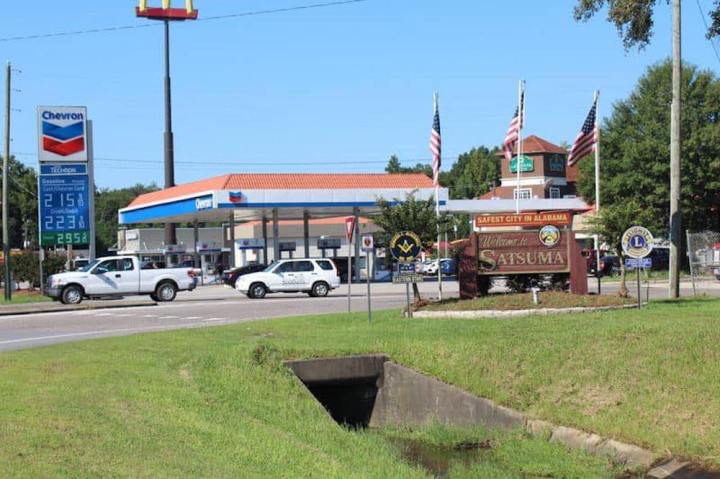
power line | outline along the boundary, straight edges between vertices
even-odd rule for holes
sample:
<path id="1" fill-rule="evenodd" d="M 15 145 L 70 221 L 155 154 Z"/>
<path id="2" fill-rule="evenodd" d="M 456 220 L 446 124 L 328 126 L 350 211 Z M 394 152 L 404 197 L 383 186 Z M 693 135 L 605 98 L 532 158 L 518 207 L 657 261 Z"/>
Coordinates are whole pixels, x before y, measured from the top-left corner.
<path id="1" fill-rule="evenodd" d="M 700 0 L 696 0 L 696 3 L 700 12 L 706 31 L 710 30 L 705 13 L 700 3 Z M 715 54 L 715 55 L 720 63 L 720 54 L 715 43 L 712 38 L 708 38 L 709 43 L 710 42 Z"/>
<path id="2" fill-rule="evenodd" d="M 179 165 L 210 166 L 227 166 L 231 167 L 254 166 L 327 166 L 329 161 L 300 161 L 296 162 L 288 161 L 269 161 L 259 162 L 237 161 L 176 161 L 175 163 Z M 103 157 L 95 157 L 95 161 L 101 163 L 107 162 L 139 164 L 151 164 L 149 165 L 162 164 L 158 161 L 152 160 L 141 160 Z M 351 160 L 336 162 L 336 165 L 368 165 L 379 164 L 386 165 L 388 160 L 366 160 L 362 161 Z M 403 159 L 399 162 L 406 164 L 414 164 L 419 163 L 426 164 L 430 164 L 432 160 L 428 158 Z M 37 157 L 36 153 L 14 152 L 15 156 Z M 442 159 L 450 161 L 457 158 L 457 156 L 446 156 Z"/>
<path id="3" fill-rule="evenodd" d="M 163 22 L 154 22 L 131 25 L 113 26 L 71 31 L 45 33 L 10 37 L 0 38 L 0 42 L 10 42 L 72 36 L 139 29 L 159 26 Z M 195 22 L 203 22 L 254 16 L 292 12 L 296 11 L 314 9 L 366 2 L 370 0 L 341 0 L 329 2 L 309 4 L 292 7 L 252 11 L 198 18 Z"/>

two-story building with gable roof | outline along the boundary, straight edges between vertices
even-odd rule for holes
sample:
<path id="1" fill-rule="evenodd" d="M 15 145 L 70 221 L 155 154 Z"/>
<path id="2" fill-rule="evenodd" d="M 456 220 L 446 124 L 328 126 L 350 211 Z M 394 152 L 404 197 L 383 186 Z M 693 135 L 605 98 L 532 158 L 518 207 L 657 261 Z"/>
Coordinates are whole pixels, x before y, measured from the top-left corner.
<path id="1" fill-rule="evenodd" d="M 570 198 L 576 197 L 576 183 L 579 173 L 577 164 L 571 167 L 567 165 L 567 150 L 535 135 L 523 139 L 522 154 L 518 159 L 517 146 L 512 160 L 508 161 L 502 154 L 501 177 L 501 184 L 488 193 L 482 196 L 481 199 L 514 199 L 519 195 L 521 199 L 545 198 L 549 199 Z M 517 172 L 518 164 L 520 168 L 520 176 L 519 185 Z"/>

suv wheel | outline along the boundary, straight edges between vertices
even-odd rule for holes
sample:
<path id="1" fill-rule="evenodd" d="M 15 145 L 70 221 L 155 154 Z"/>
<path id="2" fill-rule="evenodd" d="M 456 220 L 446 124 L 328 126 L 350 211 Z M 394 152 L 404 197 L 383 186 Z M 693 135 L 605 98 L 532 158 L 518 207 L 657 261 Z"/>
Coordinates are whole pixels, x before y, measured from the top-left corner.
<path id="1" fill-rule="evenodd" d="M 311 296 L 316 297 L 323 297 L 327 296 L 330 290 L 329 285 L 324 282 L 318 282 L 313 285 L 311 292 Z"/>
<path id="2" fill-rule="evenodd" d="M 261 283 L 253 283 L 250 287 L 248 291 L 248 296 L 253 299 L 261 299 L 265 297 L 267 293 L 267 288 Z"/>
<path id="3" fill-rule="evenodd" d="M 76 305 L 81 303 L 83 299 L 83 293 L 82 289 L 78 286 L 74 285 L 69 285 L 63 289 L 61 297 L 61 302 L 64 304 Z"/>

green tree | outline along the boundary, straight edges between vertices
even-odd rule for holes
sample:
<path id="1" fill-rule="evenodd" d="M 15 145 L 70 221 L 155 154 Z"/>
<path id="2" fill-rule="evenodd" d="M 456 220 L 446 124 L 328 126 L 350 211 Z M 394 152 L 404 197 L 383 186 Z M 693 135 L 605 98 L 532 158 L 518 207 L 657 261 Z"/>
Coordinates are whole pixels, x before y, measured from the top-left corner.
<path id="1" fill-rule="evenodd" d="M 148 185 L 137 184 L 130 187 L 115 189 L 99 189 L 96 193 L 96 242 L 98 254 L 103 254 L 113 245 L 117 242 L 118 218 L 118 210 L 127 206 L 133 199 L 142 194 L 159 190 L 154 184 Z"/>
<path id="2" fill-rule="evenodd" d="M 623 40 L 624 45 L 627 50 L 636 45 L 641 48 L 648 44 L 653 34 L 653 15 L 655 7 L 659 3 L 667 4 L 667 1 L 663 2 L 659 0 L 578 0 L 574 10 L 574 16 L 576 20 L 587 21 L 608 4 L 608 20 L 614 24 Z M 710 13 L 713 22 L 707 33 L 708 39 L 720 35 L 720 0 L 715 0 L 713 9 Z"/>
<path id="3" fill-rule="evenodd" d="M 390 158 L 386 167 L 385 170 L 388 173 L 421 173 L 427 176 L 432 178 L 433 174 L 432 170 L 432 166 L 427 164 L 422 163 L 418 163 L 412 167 L 403 167 L 398 157 L 393 154 Z"/>
<path id="4" fill-rule="evenodd" d="M 496 149 L 491 150 L 486 147 L 482 146 L 460 154 L 457 161 L 451 168 L 447 186 L 451 189 L 451 198 L 456 199 L 474 199 L 490 191 L 499 181 L 501 172 L 500 167 L 501 163 Z"/>
<path id="5" fill-rule="evenodd" d="M 37 220 L 38 214 L 37 209 L 38 205 L 37 194 L 37 176 L 35 170 L 18 161 L 14 157 L 10 157 L 8 164 L 9 175 L 8 188 L 8 206 L 9 210 L 8 221 L 9 244 L 11 248 L 22 248 L 27 244 L 37 243 Z"/>
<path id="6" fill-rule="evenodd" d="M 615 104 L 610 118 L 606 120 L 601 130 L 602 146 L 601 167 L 602 171 L 601 200 L 603 207 L 623 204 L 632 200 L 643 210 L 652 212 L 645 225 L 655 232 L 664 234 L 669 229 L 670 123 L 670 112 L 668 108 L 671 92 L 671 61 L 665 61 L 649 68 L 628 98 Z M 720 82 L 712 72 L 698 70 L 695 66 L 685 65 L 683 75 L 683 102 L 685 106 L 682 119 L 684 138 L 682 153 L 682 208 L 685 227 L 692 231 L 720 229 Z M 581 175 L 578 184 L 579 193 L 590 202 L 594 197 L 594 162 L 591 156 L 580 162 Z"/>
<path id="7" fill-rule="evenodd" d="M 435 199 L 431 197 L 427 200 L 419 200 L 411 192 L 403 202 L 391 203 L 385 199 L 379 200 L 380 214 L 374 218 L 374 222 L 382 230 L 374 234 L 378 246 L 387 248 L 393 236 L 402 231 L 412 231 L 420 237 L 424 249 L 432 249 L 437 237 L 437 230 L 438 220 L 436 214 Z M 413 289 L 416 300 L 420 300 L 420 294 L 416 284 Z"/>

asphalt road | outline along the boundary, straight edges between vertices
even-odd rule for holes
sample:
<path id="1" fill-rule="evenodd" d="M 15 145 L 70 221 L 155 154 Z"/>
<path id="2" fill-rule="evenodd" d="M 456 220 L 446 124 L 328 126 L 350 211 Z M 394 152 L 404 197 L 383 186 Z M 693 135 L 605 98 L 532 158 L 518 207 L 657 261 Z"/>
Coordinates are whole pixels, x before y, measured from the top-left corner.
<path id="1" fill-rule="evenodd" d="M 148 300 L 148 306 L 120 307 L 108 309 L 60 312 L 10 316 L 0 316 L 0 352 L 108 336 L 116 336 L 176 329 L 202 327 L 281 317 L 347 312 L 347 291 L 345 286 L 333 292 L 326 298 L 311 298 L 303 294 L 274 294 L 262 300 L 250 300 L 231 289 L 220 286 L 206 286 L 192 292 L 180 293 L 175 302 L 155 305 Z M 403 307 L 406 302 L 404 285 L 382 284 L 373 284 L 373 308 L 377 310 Z M 353 285 L 352 306 L 353 311 L 367 311 L 366 285 Z M 647 294 L 652 298 L 667 298 L 667 286 L 661 282 L 643 286 L 643 298 Z M 697 293 L 720 297 L 720 282 L 706 282 L 698 285 Z M 423 283 L 420 288 L 425 297 L 437 297 L 437 283 Z M 458 282 L 444 282 L 444 291 L 447 296 L 458 296 Z M 619 283 L 604 283 L 603 294 L 616 294 Z M 682 294 L 689 297 L 692 293 L 692 284 L 685 282 L 682 286 Z M 115 306 L 123 305 L 123 300 L 112 300 Z M 597 285 L 591 280 L 590 289 L 596 292 Z M 139 297 L 127 297 L 135 304 Z M 629 284 L 633 292 L 634 285 Z"/>
<path id="2" fill-rule="evenodd" d="M 206 286 L 192 292 L 180 293 L 174 302 L 155 305 L 148 299 L 148 306 L 118 307 L 107 309 L 61 312 L 8 316 L 0 316 L 0 351 L 15 350 L 100 337 L 126 335 L 147 332 L 200 327 L 282 317 L 346 312 L 348 307 L 346 286 L 334 291 L 326 298 L 311 298 L 304 294 L 272 294 L 261 300 L 251 300 L 231 289 L 220 286 Z M 373 289 L 373 309 L 401 308 L 406 302 L 404 285 L 374 284 Z M 351 302 L 353 311 L 367 311 L 367 285 L 353 284 Z M 421 285 L 421 290 L 427 294 L 438 289 L 435 282 Z M 449 295 L 457 295 L 457 283 L 444 283 Z M 123 300 L 110 300 L 117 307 Z M 138 297 L 126 298 L 137 303 Z"/>

